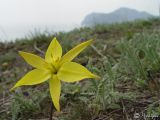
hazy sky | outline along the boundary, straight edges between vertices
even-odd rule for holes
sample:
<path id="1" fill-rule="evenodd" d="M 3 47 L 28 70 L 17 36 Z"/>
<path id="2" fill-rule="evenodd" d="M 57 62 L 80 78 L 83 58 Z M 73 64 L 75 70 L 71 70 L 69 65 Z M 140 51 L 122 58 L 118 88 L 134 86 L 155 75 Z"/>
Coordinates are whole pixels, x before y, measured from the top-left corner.
<path id="1" fill-rule="evenodd" d="M 65 24 L 80 23 L 86 15 L 92 12 L 100 12 L 107 13 L 121 7 L 127 7 L 136 9 L 142 11 L 146 11 L 152 14 L 157 15 L 159 14 L 159 10 L 158 7 L 160 3 L 160 0 L 0 0 L 0 25 L 21 24 Z"/>

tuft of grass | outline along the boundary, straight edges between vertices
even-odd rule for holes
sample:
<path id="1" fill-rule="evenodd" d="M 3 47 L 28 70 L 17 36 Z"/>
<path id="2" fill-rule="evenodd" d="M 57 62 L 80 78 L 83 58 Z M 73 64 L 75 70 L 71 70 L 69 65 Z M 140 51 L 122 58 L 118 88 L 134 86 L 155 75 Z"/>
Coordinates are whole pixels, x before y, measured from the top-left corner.
<path id="1" fill-rule="evenodd" d="M 0 64 L 2 64 L 6 62 L 7 63 L 11 63 L 15 61 L 17 56 L 17 54 L 13 51 L 9 51 L 5 54 L 0 54 L 0 59 L 1 57 L 0 62 Z"/>
<path id="2" fill-rule="evenodd" d="M 147 82 L 148 78 L 149 80 L 147 71 L 155 71 L 153 72 L 159 71 L 160 67 L 160 57 L 159 52 L 160 40 L 159 42 L 160 35 L 157 30 L 152 33 L 145 32 L 142 34 L 137 34 L 130 40 L 122 40 L 121 44 L 120 42 L 121 54 L 121 58 L 124 64 L 122 65 L 125 66 L 127 74 L 131 74 L 129 75 L 133 77 L 133 79 L 139 79 L 146 80 Z M 127 65 L 127 66 L 125 65 L 126 63 Z"/>
<path id="3" fill-rule="evenodd" d="M 40 92 L 42 91 L 36 91 L 32 92 L 34 91 L 28 89 L 27 91 L 23 91 L 23 93 L 19 88 L 18 95 L 17 93 L 13 96 L 11 104 L 11 112 L 12 120 L 24 119 L 28 120 L 26 119 L 32 118 L 32 117 L 37 115 L 38 114 L 43 114 L 41 109 L 42 109 L 42 105 L 45 104 L 43 105 L 47 104 L 42 102 L 44 102 L 46 97 L 48 97 L 47 94 L 48 96 L 48 91 Z"/>

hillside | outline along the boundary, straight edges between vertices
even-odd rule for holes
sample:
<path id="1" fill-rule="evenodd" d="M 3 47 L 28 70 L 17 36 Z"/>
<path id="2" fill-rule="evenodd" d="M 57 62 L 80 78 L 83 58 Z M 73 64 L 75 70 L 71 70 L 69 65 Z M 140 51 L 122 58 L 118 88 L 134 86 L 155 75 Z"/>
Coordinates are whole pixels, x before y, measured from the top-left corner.
<path id="1" fill-rule="evenodd" d="M 48 83 L 31 86 L 24 86 L 19 88 L 14 92 L 9 91 L 12 86 L 26 73 L 33 68 L 26 63 L 18 54 L 18 51 L 24 51 L 33 53 L 44 57 L 44 54 L 51 40 L 55 37 L 57 38 L 63 47 L 63 54 L 70 49 L 81 42 L 90 39 L 94 39 L 93 44 L 80 54 L 74 61 L 79 62 L 93 72 L 102 78 L 98 81 L 93 79 L 89 79 L 76 83 L 69 84 L 65 83 L 62 84 L 62 89 L 60 102 L 61 106 L 61 112 L 57 112 L 53 109 L 53 119 L 57 120 L 126 120 L 133 119 L 134 113 L 143 113 L 149 115 L 160 115 L 159 109 L 160 105 L 159 99 L 160 71 L 160 19 L 151 19 L 149 20 L 143 20 L 106 25 L 97 25 L 93 27 L 86 27 L 67 32 L 60 32 L 47 35 L 43 34 L 36 34 L 29 38 L 25 38 L 19 39 L 14 42 L 0 43 L 0 120 L 35 120 L 39 119 L 48 120 L 49 116 L 51 99 L 50 98 L 48 87 Z"/>
<path id="2" fill-rule="evenodd" d="M 98 24 L 106 24 L 119 23 L 128 21 L 132 21 L 140 19 L 144 19 L 145 20 L 154 16 L 146 12 L 141 12 L 133 9 L 125 8 L 120 8 L 112 12 L 107 14 L 105 13 L 92 13 L 86 16 L 82 22 L 82 25 L 86 26 L 90 26 Z"/>

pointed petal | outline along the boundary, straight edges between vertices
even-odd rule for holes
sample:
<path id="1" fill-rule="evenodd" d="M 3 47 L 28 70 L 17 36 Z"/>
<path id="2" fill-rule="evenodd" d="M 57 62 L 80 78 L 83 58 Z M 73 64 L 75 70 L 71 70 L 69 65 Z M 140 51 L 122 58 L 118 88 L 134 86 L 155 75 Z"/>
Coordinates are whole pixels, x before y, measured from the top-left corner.
<path id="1" fill-rule="evenodd" d="M 61 85 L 60 81 L 55 74 L 49 81 L 50 91 L 51 97 L 54 105 L 57 111 L 60 111 L 60 106 L 59 102 L 61 89 Z"/>
<path id="2" fill-rule="evenodd" d="M 72 61 L 75 57 L 89 45 L 92 43 L 92 40 L 88 40 L 88 41 L 82 43 L 78 45 L 65 54 L 62 58 L 60 62 L 60 65 L 64 64 L 63 63 Z"/>
<path id="3" fill-rule="evenodd" d="M 55 37 L 51 42 L 48 48 L 45 56 L 45 60 L 50 63 L 52 63 L 52 61 L 57 61 L 61 59 L 62 53 L 62 48 L 60 44 L 59 43 Z"/>
<path id="4" fill-rule="evenodd" d="M 50 67 L 49 64 L 46 63 L 44 59 L 36 55 L 30 53 L 19 51 L 19 53 L 24 59 L 27 63 L 34 67 L 40 69 L 44 69 L 42 70 L 47 69 Z"/>
<path id="5" fill-rule="evenodd" d="M 25 85 L 33 85 L 41 83 L 45 81 L 51 77 L 51 75 L 49 71 L 46 71 L 38 69 L 35 69 L 27 73 L 24 77 L 19 80 L 11 90 L 12 90 L 20 86 Z"/>
<path id="6" fill-rule="evenodd" d="M 73 62 L 67 62 L 69 63 L 64 63 L 59 70 L 57 75 L 60 80 L 67 82 L 73 82 L 81 80 L 87 78 L 99 78 L 99 77 L 93 74 L 89 71 L 83 66 L 77 63 Z"/>

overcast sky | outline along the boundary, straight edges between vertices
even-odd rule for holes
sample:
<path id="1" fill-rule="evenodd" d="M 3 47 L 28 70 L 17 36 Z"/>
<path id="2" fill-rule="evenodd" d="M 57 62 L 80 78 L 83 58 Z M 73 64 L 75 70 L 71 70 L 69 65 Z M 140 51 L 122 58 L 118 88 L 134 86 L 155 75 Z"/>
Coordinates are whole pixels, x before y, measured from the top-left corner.
<path id="1" fill-rule="evenodd" d="M 136 9 L 142 11 L 146 11 L 152 14 L 157 15 L 159 14 L 159 9 L 158 9 L 160 1 L 160 0 L 0 0 L 0 25 L 21 24 L 74 24 L 76 23 L 79 24 L 83 19 L 86 15 L 92 12 L 100 12 L 107 13 L 121 7 L 127 7 Z"/>

